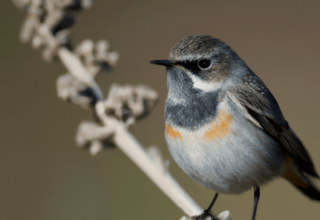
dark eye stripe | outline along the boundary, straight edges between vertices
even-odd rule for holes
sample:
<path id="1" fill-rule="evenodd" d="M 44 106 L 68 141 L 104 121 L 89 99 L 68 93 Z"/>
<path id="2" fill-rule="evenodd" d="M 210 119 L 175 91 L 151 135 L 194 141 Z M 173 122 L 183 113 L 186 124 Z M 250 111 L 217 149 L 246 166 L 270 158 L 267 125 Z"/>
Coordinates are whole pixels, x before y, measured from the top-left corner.
<path id="1" fill-rule="evenodd" d="M 197 60 L 193 61 L 180 61 L 176 63 L 184 67 L 189 70 L 195 74 L 198 74 L 199 71 L 201 71 L 199 67 L 198 66 L 198 61 Z"/>

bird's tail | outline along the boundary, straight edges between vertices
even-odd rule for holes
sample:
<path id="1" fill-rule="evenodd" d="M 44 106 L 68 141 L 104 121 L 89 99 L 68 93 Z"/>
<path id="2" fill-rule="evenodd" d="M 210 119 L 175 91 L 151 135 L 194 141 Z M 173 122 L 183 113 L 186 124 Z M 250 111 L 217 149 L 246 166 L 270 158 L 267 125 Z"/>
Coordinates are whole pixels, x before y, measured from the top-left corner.
<path id="1" fill-rule="evenodd" d="M 313 184 L 311 180 L 306 177 L 305 178 L 307 179 L 307 183 L 309 180 L 309 182 L 307 187 L 302 187 L 298 185 L 293 185 L 297 188 L 311 199 L 313 200 L 320 201 L 320 190 Z"/>
<path id="2" fill-rule="evenodd" d="M 320 191 L 316 185 L 306 176 L 301 172 L 299 170 L 292 162 L 292 160 L 289 162 L 286 157 L 285 172 L 281 175 L 290 182 L 298 189 L 303 193 L 313 200 L 320 201 Z"/>

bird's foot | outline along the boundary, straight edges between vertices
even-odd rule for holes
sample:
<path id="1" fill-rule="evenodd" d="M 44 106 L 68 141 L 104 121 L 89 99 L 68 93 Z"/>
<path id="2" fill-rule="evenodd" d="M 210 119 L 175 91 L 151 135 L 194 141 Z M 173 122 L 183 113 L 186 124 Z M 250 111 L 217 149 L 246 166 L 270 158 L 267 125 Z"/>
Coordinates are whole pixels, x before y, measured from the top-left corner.
<path id="1" fill-rule="evenodd" d="M 201 214 L 202 215 L 192 217 L 192 220 L 219 220 L 218 218 L 210 213 L 210 211 L 206 210 Z"/>

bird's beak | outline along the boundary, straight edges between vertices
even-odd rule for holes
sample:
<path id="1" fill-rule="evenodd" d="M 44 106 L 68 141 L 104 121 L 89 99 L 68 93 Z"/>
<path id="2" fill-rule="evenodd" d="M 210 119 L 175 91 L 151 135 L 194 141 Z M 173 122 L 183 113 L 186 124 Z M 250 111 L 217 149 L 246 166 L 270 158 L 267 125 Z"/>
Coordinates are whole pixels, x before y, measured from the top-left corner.
<path id="1" fill-rule="evenodd" d="M 168 66 L 172 66 L 178 61 L 170 60 L 152 60 L 154 61 L 150 61 L 150 63 L 158 65 Z"/>

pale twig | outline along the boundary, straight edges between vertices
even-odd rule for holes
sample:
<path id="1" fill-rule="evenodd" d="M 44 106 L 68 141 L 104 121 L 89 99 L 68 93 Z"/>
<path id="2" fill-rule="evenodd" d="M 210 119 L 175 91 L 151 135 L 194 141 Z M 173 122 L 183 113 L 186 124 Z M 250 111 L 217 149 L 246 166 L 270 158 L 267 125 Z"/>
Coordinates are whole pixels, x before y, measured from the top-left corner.
<path id="1" fill-rule="evenodd" d="M 98 99 L 99 100 L 103 100 L 103 94 L 93 77 L 91 77 L 91 74 L 88 74 L 87 70 L 83 67 L 81 61 L 72 53 L 68 50 L 64 48 L 60 48 L 58 51 L 58 56 L 59 54 L 60 59 L 65 66 L 69 73 L 78 80 L 84 83 L 89 87 L 93 89 Z"/>
<path id="2" fill-rule="evenodd" d="M 114 125 L 115 127 L 115 133 L 114 140 L 117 146 L 139 167 L 168 197 L 180 208 L 189 216 L 195 216 L 200 215 L 203 211 L 200 206 L 196 204 L 192 198 L 187 194 L 172 176 L 169 172 L 164 169 L 158 169 L 148 155 L 144 149 L 137 141 L 128 131 L 123 124 L 118 123 Z"/>

